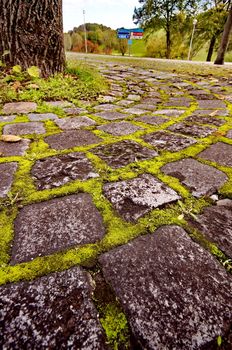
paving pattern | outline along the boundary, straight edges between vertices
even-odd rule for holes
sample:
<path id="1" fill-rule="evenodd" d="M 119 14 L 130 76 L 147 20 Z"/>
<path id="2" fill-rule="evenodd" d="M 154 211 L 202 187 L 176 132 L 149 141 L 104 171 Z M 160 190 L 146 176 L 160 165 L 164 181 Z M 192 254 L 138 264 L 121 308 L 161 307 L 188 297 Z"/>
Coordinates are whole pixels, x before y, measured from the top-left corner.
<path id="1" fill-rule="evenodd" d="M 222 341 L 221 350 L 230 350 L 232 345 L 232 217 L 232 84 L 228 79 L 179 75 L 90 60 L 90 64 L 97 66 L 109 83 L 109 92 L 95 101 L 82 102 L 77 106 L 70 101 L 47 101 L 42 114 L 35 102 L 13 102 L 0 106 L 0 135 L 21 136 L 17 142 L 6 142 L 1 138 L 0 145 L 0 349 L 126 349 L 173 350 L 218 349 L 218 343 Z M 97 277 L 100 273 L 105 286 L 99 289 Z M 117 312 L 109 317 L 106 311 L 113 305 Z M 117 334 L 112 342 L 112 334 Z M 125 331 L 124 337 L 118 335 Z"/>

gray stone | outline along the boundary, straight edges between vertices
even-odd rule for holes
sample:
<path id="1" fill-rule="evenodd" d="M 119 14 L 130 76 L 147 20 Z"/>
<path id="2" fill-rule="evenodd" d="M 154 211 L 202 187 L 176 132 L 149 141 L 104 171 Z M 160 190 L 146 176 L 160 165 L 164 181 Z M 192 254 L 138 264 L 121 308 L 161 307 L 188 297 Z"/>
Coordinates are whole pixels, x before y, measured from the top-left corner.
<path id="1" fill-rule="evenodd" d="M 168 175 L 178 178 L 182 184 L 186 186 L 196 198 L 206 195 L 209 196 L 217 192 L 228 179 L 227 175 L 213 167 L 203 164 L 193 159 L 184 159 L 179 161 L 167 164 L 161 168 L 161 171 Z"/>
<path id="2" fill-rule="evenodd" d="M 160 104 L 161 102 L 160 98 L 151 97 L 147 97 L 142 100 L 142 104 L 154 104 L 152 105 Z"/>
<path id="3" fill-rule="evenodd" d="M 169 121 L 168 119 L 158 116 L 141 116 L 143 117 L 138 117 L 134 120 L 137 121 L 153 125 L 160 125 L 164 123 Z"/>
<path id="4" fill-rule="evenodd" d="M 36 134 L 45 134 L 46 132 L 43 123 L 37 122 L 29 122 L 27 123 L 23 123 L 9 124 L 4 126 L 3 130 L 3 134 L 8 135 L 17 135 Z"/>
<path id="5" fill-rule="evenodd" d="M 103 111 L 113 111 L 118 108 L 120 108 L 116 105 L 112 104 L 101 104 L 97 106 L 94 106 L 94 109 L 98 111 L 98 110 Z"/>
<path id="6" fill-rule="evenodd" d="M 159 131 L 152 133 L 148 134 L 143 137 L 144 140 L 160 150 L 165 150 L 169 151 L 174 152 L 181 150 L 190 146 L 196 143 L 196 140 L 195 140 L 191 138 L 175 134 L 170 133 L 163 131 Z"/>
<path id="7" fill-rule="evenodd" d="M 56 120 L 58 118 L 56 114 L 51 113 L 39 114 L 32 113 L 28 115 L 29 119 L 32 121 L 36 121 L 51 120 Z"/>
<path id="8" fill-rule="evenodd" d="M 91 126 L 96 124 L 96 122 L 89 118 L 85 116 L 80 116 L 76 117 L 64 118 L 56 120 L 55 123 L 63 130 L 68 130 L 77 129 L 83 127 Z"/>
<path id="9" fill-rule="evenodd" d="M 103 96 L 105 97 L 100 97 L 100 101 L 106 103 L 110 103 L 115 101 L 118 99 L 116 97 L 108 96 Z"/>
<path id="10" fill-rule="evenodd" d="M 13 264 L 30 260 L 41 255 L 47 255 L 82 244 L 93 243 L 100 239 L 104 236 L 105 230 L 103 224 L 101 215 L 93 204 L 91 196 L 85 193 L 80 193 L 29 205 L 21 209 L 15 221 L 15 237 L 13 242 L 12 255 L 12 262 Z"/>
<path id="11" fill-rule="evenodd" d="M 11 122 L 15 120 L 16 116 L 14 115 L 9 115 L 7 116 L 0 116 L 0 123 Z"/>
<path id="12" fill-rule="evenodd" d="M 187 98 L 182 98 L 176 97 L 178 98 L 170 98 L 168 102 L 164 104 L 166 105 L 164 106 L 171 106 L 169 107 L 173 106 L 184 107 L 189 107 L 191 102 L 191 100 Z"/>
<path id="13" fill-rule="evenodd" d="M 87 113 L 86 109 L 77 107 L 70 107 L 68 108 L 64 108 L 64 112 L 69 115 L 78 115 L 82 113 Z"/>
<path id="14" fill-rule="evenodd" d="M 213 243 L 217 244 L 220 249 L 229 257 L 232 258 L 232 200 L 227 199 L 220 203 L 219 205 L 206 208 L 202 214 L 198 216 L 196 221 L 192 219 L 188 222 L 206 236 L 207 239 Z"/>
<path id="15" fill-rule="evenodd" d="M 141 100 L 141 96 L 140 95 L 130 94 L 129 94 L 127 98 L 128 100 L 135 101 L 140 101 Z"/>
<path id="16" fill-rule="evenodd" d="M 14 173 L 16 172 L 17 168 L 17 164 L 16 162 L 13 162 L 9 163 L 0 163 L 0 198 L 2 198 L 6 197 L 11 188 L 13 181 Z"/>
<path id="17" fill-rule="evenodd" d="M 205 115 L 212 116 L 213 113 L 213 116 L 228 116 L 228 114 L 229 114 L 227 110 L 221 110 L 223 109 L 213 111 L 209 109 L 205 109 L 201 110 L 196 110 L 192 113 L 195 115 Z"/>
<path id="18" fill-rule="evenodd" d="M 205 116 L 193 115 L 188 117 L 184 120 L 187 122 L 203 124 L 211 124 L 215 126 L 220 126 L 224 124 L 225 124 L 225 120 L 220 119 L 216 117 L 210 116 Z"/>
<path id="19" fill-rule="evenodd" d="M 152 234 L 140 237 L 127 244 L 102 255 L 99 260 L 106 280 L 113 288 L 117 297 L 121 302 L 130 324 L 133 334 L 140 344 L 142 349 L 154 350 L 163 349 L 171 350 L 216 349 L 216 339 L 220 334 L 223 338 L 230 329 L 232 314 L 232 279 L 212 255 L 197 244 L 193 242 L 184 230 L 177 226 L 165 226 L 160 228 Z"/>
<path id="20" fill-rule="evenodd" d="M 182 114 L 186 112 L 184 110 L 170 109 L 163 109 L 159 110 L 155 111 L 154 110 L 153 115 L 163 115 L 171 117 L 178 117 L 182 115 Z"/>
<path id="21" fill-rule="evenodd" d="M 229 131 L 226 136 L 228 138 L 232 139 L 232 129 L 230 130 Z"/>
<path id="22" fill-rule="evenodd" d="M 232 167 L 232 145 L 227 144 L 222 142 L 216 142 L 218 143 L 212 145 L 208 148 L 199 154 L 198 153 L 198 157 L 212 161 L 225 166 Z"/>
<path id="23" fill-rule="evenodd" d="M 135 101 L 127 100 L 122 100 L 116 103 L 118 104 L 116 105 L 120 106 L 127 107 L 135 103 L 133 102 Z M 116 107 L 119 108 L 121 107 Z"/>
<path id="24" fill-rule="evenodd" d="M 148 111 L 144 109 L 145 110 L 137 108 L 136 109 L 136 105 L 133 109 L 132 107 L 130 108 L 129 108 L 122 110 L 126 113 L 133 115 L 142 115 L 148 113 Z"/>
<path id="25" fill-rule="evenodd" d="M 92 166 L 90 161 L 86 158 L 84 154 L 76 152 L 74 153 L 45 158 L 40 160 L 36 162 L 32 169 L 31 173 L 36 179 L 36 185 L 38 190 L 49 189 L 55 187 L 61 186 L 73 180 L 86 180 L 90 178 L 98 177 L 98 174 L 94 170 Z"/>
<path id="26" fill-rule="evenodd" d="M 127 165 L 133 162 L 145 160 L 150 159 L 158 155 L 157 152 L 154 151 L 142 146 L 134 141 L 128 140 L 124 140 L 116 143 L 103 146 L 99 146 L 91 150 L 91 152 L 98 156 L 103 160 L 110 166 L 113 168 L 119 168 Z"/>
<path id="27" fill-rule="evenodd" d="M 3 112 L 6 114 L 12 114 L 16 113 L 17 114 L 27 114 L 27 113 L 35 111 L 37 108 L 37 104 L 33 102 L 15 102 L 11 103 L 6 103 L 3 107 Z"/>
<path id="28" fill-rule="evenodd" d="M 45 101 L 46 104 L 52 107 L 58 107 L 64 109 L 62 108 L 74 107 L 76 106 L 72 103 L 68 101 Z"/>
<path id="29" fill-rule="evenodd" d="M 120 215 L 127 221 L 135 221 L 149 212 L 153 209 L 178 200 L 180 197 L 177 193 L 162 182 L 157 179 L 149 174 L 144 174 L 134 179 L 112 183 L 108 183 L 104 185 L 104 193 L 106 197 L 110 200 L 113 206 Z"/>
<path id="30" fill-rule="evenodd" d="M 0 349 L 9 350 L 13 349 L 17 350 L 26 349 L 42 350 L 49 349 L 53 350 L 58 349 L 80 349 L 87 350 L 92 349 L 97 350 L 106 349 L 103 331 L 98 318 L 97 312 L 91 299 L 93 291 L 91 277 L 78 266 L 63 272 L 57 272 L 30 282 L 21 282 L 0 287 L 1 328 Z"/>
<path id="31" fill-rule="evenodd" d="M 12 143 L 10 142 L 6 142 L 0 141 L 0 153 L 3 157 L 14 156 L 20 156 L 24 155 L 29 146 L 30 142 L 31 141 L 26 139 L 22 139 L 18 142 Z"/>
<path id="32" fill-rule="evenodd" d="M 174 131 L 182 134 L 200 138 L 206 137 L 206 136 L 210 135 L 218 129 L 216 129 L 211 127 L 198 125 L 188 124 L 183 122 L 172 125 L 167 129 L 173 131 Z"/>
<path id="33" fill-rule="evenodd" d="M 93 114 L 104 119 L 108 120 L 112 120 L 123 119 L 127 117 L 128 117 L 128 116 L 119 112 L 111 111 L 106 111 L 102 112 Z"/>
<path id="34" fill-rule="evenodd" d="M 137 110 L 138 109 L 151 111 L 155 111 L 154 110 L 156 107 L 156 105 L 143 103 L 141 103 L 134 106 Z"/>
<path id="35" fill-rule="evenodd" d="M 142 128 L 134 125 L 128 122 L 123 122 L 117 122 L 103 125 L 98 127 L 99 130 L 102 130 L 113 135 L 117 136 L 128 135 L 133 133 L 139 130 L 142 130 Z"/>
<path id="36" fill-rule="evenodd" d="M 198 101 L 199 108 L 215 109 L 220 108 L 226 108 L 226 104 L 223 101 L 219 100 L 198 100 L 197 103 Z"/>
<path id="37" fill-rule="evenodd" d="M 49 136 L 44 139 L 50 146 L 52 148 L 57 150 L 68 149 L 75 147 L 87 145 L 94 144 L 101 142 L 101 139 L 93 134 L 93 133 L 87 130 L 70 130 L 72 131 L 68 131 L 53 135 Z"/>

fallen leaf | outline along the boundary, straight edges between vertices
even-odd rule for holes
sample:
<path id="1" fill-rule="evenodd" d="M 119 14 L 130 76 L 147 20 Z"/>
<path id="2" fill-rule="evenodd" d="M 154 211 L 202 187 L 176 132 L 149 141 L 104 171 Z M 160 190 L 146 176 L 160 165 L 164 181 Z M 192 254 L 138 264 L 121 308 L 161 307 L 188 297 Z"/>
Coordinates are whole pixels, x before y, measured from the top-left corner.
<path id="1" fill-rule="evenodd" d="M 0 138 L 1 141 L 6 142 L 13 142 L 11 143 L 15 142 L 19 142 L 21 139 L 21 137 L 14 135 L 2 135 Z"/>
<path id="2" fill-rule="evenodd" d="M 216 115 L 218 115 L 216 114 L 220 111 L 218 110 L 214 111 L 208 115 L 211 116 L 212 116 L 212 117 Z"/>

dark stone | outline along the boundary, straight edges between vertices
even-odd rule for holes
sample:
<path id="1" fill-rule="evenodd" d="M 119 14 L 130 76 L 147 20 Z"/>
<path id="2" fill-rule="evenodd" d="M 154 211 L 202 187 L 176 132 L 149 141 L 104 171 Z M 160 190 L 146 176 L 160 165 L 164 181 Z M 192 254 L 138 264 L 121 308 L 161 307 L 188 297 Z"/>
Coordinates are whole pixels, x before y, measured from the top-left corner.
<path id="1" fill-rule="evenodd" d="M 67 149 L 75 147 L 93 144 L 101 142 L 101 139 L 93 134 L 92 132 L 85 130 L 74 130 L 70 131 L 64 132 L 61 133 L 49 136 L 44 139 L 50 146 L 52 148 L 58 150 Z"/>
<path id="2" fill-rule="evenodd" d="M 142 128 L 134 125 L 128 122 L 123 122 L 117 122 L 103 125 L 98 127 L 99 130 L 102 130 L 113 135 L 117 136 L 128 135 L 133 133 L 139 130 L 142 130 Z"/>
<path id="3" fill-rule="evenodd" d="M 202 138 L 207 136 L 210 135 L 217 130 L 217 129 L 206 126 L 197 125 L 189 124 L 182 122 L 181 123 L 175 124 L 169 127 L 168 129 L 176 132 L 195 137 Z"/>
<path id="4" fill-rule="evenodd" d="M 32 113 L 28 115 L 28 116 L 31 121 L 37 121 L 50 120 L 54 120 L 58 119 L 57 115 L 52 113 L 38 114 Z"/>
<path id="5" fill-rule="evenodd" d="M 170 107 L 174 106 L 181 107 L 189 107 L 191 102 L 191 100 L 187 98 L 175 97 L 177 98 L 170 98 L 168 102 L 164 104 L 166 105 L 164 106 L 170 106 Z"/>
<path id="6" fill-rule="evenodd" d="M 128 318 L 133 334 L 140 344 L 142 349 L 152 350 L 157 349 L 200 350 L 213 349 L 212 343 L 216 345 L 216 339 L 220 334 L 223 338 L 230 329 L 232 316 L 232 279 L 212 255 L 197 244 L 193 242 L 184 230 L 177 226 L 165 226 L 160 228 L 152 234 L 140 237 L 127 244 L 102 255 L 99 260 L 106 280 L 113 288 Z"/>
<path id="7" fill-rule="evenodd" d="M 215 109 L 220 108 L 226 108 L 226 104 L 223 101 L 219 100 L 198 100 L 197 103 L 198 101 L 199 108 Z"/>
<path id="8" fill-rule="evenodd" d="M 206 236 L 207 239 L 213 243 L 217 244 L 220 249 L 229 257 L 232 258 L 232 200 L 223 201 L 225 202 L 219 205 L 210 207 L 205 209 L 202 215 L 198 216 L 196 221 L 192 219 L 188 222 Z"/>
<path id="9" fill-rule="evenodd" d="M 227 144 L 222 142 L 216 142 L 218 143 L 212 145 L 208 148 L 199 154 L 198 153 L 198 157 L 212 161 L 218 163 L 218 164 L 230 167 L 232 166 L 232 145 Z"/>
<path id="10" fill-rule="evenodd" d="M 143 139 L 155 147 L 160 150 L 165 150 L 169 151 L 174 152 L 181 150 L 188 147 L 189 146 L 196 143 L 196 140 L 195 140 L 191 138 L 166 132 L 164 131 L 160 131 L 152 133 L 151 133 L 144 136 Z"/>
<path id="11" fill-rule="evenodd" d="M 14 121 L 16 117 L 15 115 L 10 115 L 6 116 L 0 116 L 0 121 L 1 123 L 10 122 Z"/>
<path id="12" fill-rule="evenodd" d="M 15 114 L 13 113 L 20 114 L 27 114 L 27 113 L 35 111 L 37 107 L 37 104 L 33 102 L 15 102 L 11 103 L 6 103 L 3 107 L 3 112 L 6 114 Z"/>
<path id="13" fill-rule="evenodd" d="M 31 141 L 26 139 L 22 139 L 18 142 L 13 143 L 11 142 L 6 142 L 0 141 L 0 154 L 5 157 L 10 156 L 20 156 L 24 155 L 29 146 L 30 142 Z"/>
<path id="14" fill-rule="evenodd" d="M 185 110 L 169 109 L 160 109 L 162 110 L 157 110 L 153 112 L 153 115 L 162 115 L 172 117 L 178 117 L 182 115 L 184 112 L 185 114 Z"/>
<path id="15" fill-rule="evenodd" d="M 86 158 L 84 154 L 75 152 L 68 154 L 45 158 L 40 160 L 36 162 L 31 171 L 32 175 L 36 178 L 36 185 L 38 190 L 49 189 L 55 187 L 61 186 L 73 180 L 86 180 L 90 178 L 98 177 L 98 174 L 94 170 L 92 166 L 90 161 Z"/>
<path id="16" fill-rule="evenodd" d="M 85 116 L 78 116 L 80 117 L 76 117 L 64 118 L 56 120 L 55 123 L 63 130 L 68 130 L 77 129 L 83 127 L 91 126 L 96 124 L 96 122 L 89 118 Z"/>
<path id="17" fill-rule="evenodd" d="M 23 123 L 9 124 L 4 126 L 3 130 L 3 134 L 12 135 L 17 135 L 36 134 L 45 134 L 46 132 L 43 123 L 37 122 L 29 122 L 27 123 Z"/>
<path id="18" fill-rule="evenodd" d="M 195 197 L 200 197 L 205 195 L 209 196 L 217 192 L 217 191 L 228 179 L 227 175 L 213 167 L 203 164 L 193 159 L 184 159 L 179 161 L 170 163 L 165 165 L 160 169 L 166 174 L 178 178 L 181 182 L 184 185 L 188 188 Z"/>
<path id="19" fill-rule="evenodd" d="M 75 267 L 67 271 L 54 273 L 35 280 L 30 282 L 21 282 L 0 287 L 1 328 L 0 347 L 2 349 L 9 350 L 13 349 L 17 350 L 26 349 L 42 350 L 49 349 L 53 350 L 58 349 L 81 349 L 85 350 L 94 349 L 99 350 L 106 349 L 105 341 L 102 328 L 98 318 L 97 312 L 91 299 L 93 291 L 93 283 L 89 274 L 85 272 L 79 267 Z"/>
<path id="20" fill-rule="evenodd" d="M 178 200 L 180 198 L 177 193 L 162 182 L 157 179 L 149 174 L 144 174 L 134 179 L 112 183 L 108 183 L 104 185 L 104 193 L 106 197 L 110 200 L 113 206 L 120 215 L 127 221 L 135 221 L 149 212 L 153 209 Z"/>
<path id="21" fill-rule="evenodd" d="M 150 159 L 158 155 L 157 152 L 154 151 L 142 146 L 134 141 L 128 140 L 127 140 L 103 146 L 99 146 L 91 150 L 91 152 L 98 156 L 103 160 L 110 166 L 113 168 L 119 168 L 129 164 L 133 162 Z"/>
<path id="22" fill-rule="evenodd" d="M 143 117 L 138 117 L 134 120 L 137 121 L 153 125 L 159 125 L 164 124 L 164 123 L 169 121 L 168 119 L 158 116 L 141 116 Z"/>
<path id="23" fill-rule="evenodd" d="M 119 112 L 113 111 L 106 111 L 102 112 L 93 114 L 104 119 L 108 120 L 112 120 L 123 119 L 127 117 L 128 116 Z"/>
<path id="24" fill-rule="evenodd" d="M 209 116 L 205 116 L 193 115 L 188 117 L 184 120 L 187 122 L 203 124 L 211 124 L 215 126 L 220 126 L 224 124 L 225 124 L 225 120 L 219 119 L 217 117 Z"/>
<path id="25" fill-rule="evenodd" d="M 6 197 L 11 188 L 13 181 L 14 173 L 16 172 L 17 168 L 17 164 L 16 162 L 12 162 L 10 163 L 1 163 L 0 166 L 0 198 L 2 198 Z"/>
<path id="26" fill-rule="evenodd" d="M 15 236 L 12 251 L 12 262 L 13 264 L 30 260 L 41 255 L 46 255 L 82 244 L 93 243 L 100 239 L 104 236 L 105 230 L 103 224 L 101 215 L 93 204 L 91 196 L 85 193 L 70 195 L 65 197 L 52 199 L 47 201 L 29 205 L 21 209 L 15 221 Z"/>

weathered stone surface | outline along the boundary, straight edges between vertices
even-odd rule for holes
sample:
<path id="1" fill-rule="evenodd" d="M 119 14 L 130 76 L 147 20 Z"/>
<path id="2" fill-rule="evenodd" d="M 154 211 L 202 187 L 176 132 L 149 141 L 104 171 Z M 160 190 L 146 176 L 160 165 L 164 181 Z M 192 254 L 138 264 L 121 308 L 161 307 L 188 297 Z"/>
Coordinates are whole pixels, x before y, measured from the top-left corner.
<path id="1" fill-rule="evenodd" d="M 26 123 L 22 123 L 10 124 L 4 126 L 3 130 L 3 134 L 17 135 L 36 134 L 45 134 L 46 132 L 43 123 L 37 122 L 30 122 Z"/>
<path id="2" fill-rule="evenodd" d="M 156 108 L 156 105 L 155 104 L 151 104 L 150 102 L 150 104 L 146 103 L 142 103 L 135 105 L 135 108 L 138 109 L 152 111 Z"/>
<path id="3" fill-rule="evenodd" d="M 141 96 L 139 95 L 133 94 L 129 94 L 127 98 L 128 100 L 135 101 L 140 101 L 141 100 Z"/>
<path id="4" fill-rule="evenodd" d="M 64 108 L 64 112 L 68 114 L 69 115 L 78 115 L 82 113 L 86 113 L 87 112 L 86 109 L 77 107 L 67 107 L 69 108 Z"/>
<path id="5" fill-rule="evenodd" d="M 216 142 L 218 143 L 212 145 L 208 148 L 199 154 L 198 153 L 198 157 L 212 161 L 218 163 L 218 164 L 231 167 L 232 165 L 232 145 L 227 144 L 222 142 Z"/>
<path id="6" fill-rule="evenodd" d="M 223 101 L 219 100 L 198 100 L 197 103 L 198 101 L 199 108 L 215 109 L 220 108 L 226 108 L 226 104 Z"/>
<path id="7" fill-rule="evenodd" d="M 109 103 L 113 102 L 117 100 L 117 98 L 112 96 L 105 96 L 100 98 L 101 102 Z"/>
<path id="8" fill-rule="evenodd" d="M 142 130 L 142 128 L 134 125 L 128 122 L 116 122 L 114 123 L 106 124 L 98 127 L 99 130 L 102 130 L 113 135 L 117 136 L 128 135 L 133 133 L 139 130 Z"/>
<path id="9" fill-rule="evenodd" d="M 76 117 L 64 118 L 56 120 L 55 123 L 63 130 L 68 130 L 77 129 L 83 127 L 91 126 L 96 124 L 96 122 L 89 118 L 85 116 L 78 116 L 80 117 Z"/>
<path id="10" fill-rule="evenodd" d="M 208 240 L 212 242 L 217 244 L 220 249 L 229 257 L 232 258 L 232 200 L 227 199 L 227 200 L 223 202 L 219 205 L 210 207 L 205 209 L 203 213 L 197 217 L 197 221 L 193 220 L 194 219 L 189 220 L 189 223 L 196 228 L 205 235 Z"/>
<path id="11" fill-rule="evenodd" d="M 16 172 L 17 168 L 17 164 L 16 162 L 12 162 L 10 163 L 1 163 L 0 166 L 0 198 L 2 198 L 6 197 L 11 188 L 13 180 L 14 173 Z"/>
<path id="12" fill-rule="evenodd" d="M 222 110 L 222 109 L 213 111 L 209 109 L 205 109 L 201 110 L 195 110 L 193 114 L 196 115 L 203 115 L 212 116 L 213 113 L 213 116 L 227 116 L 229 114 L 227 110 Z"/>
<path id="13" fill-rule="evenodd" d="M 198 125 L 189 124 L 182 122 L 184 123 L 178 123 L 173 125 L 168 128 L 169 130 L 177 132 L 182 134 L 191 136 L 196 137 L 202 138 L 212 134 L 212 133 L 216 131 L 216 129 L 211 127 Z"/>
<path id="14" fill-rule="evenodd" d="M 143 139 L 155 147 L 160 150 L 165 150 L 169 151 L 174 152 L 181 150 L 197 142 L 195 140 L 191 138 L 175 134 L 170 133 L 163 131 L 156 131 L 158 132 L 151 133 L 144 136 Z"/>
<path id="15" fill-rule="evenodd" d="M 5 157 L 10 156 L 20 156 L 24 155 L 29 146 L 30 142 L 31 141 L 26 139 L 22 139 L 18 142 L 13 143 L 0 141 L 0 154 Z"/>
<path id="16" fill-rule="evenodd" d="M 224 336 L 230 329 L 232 314 L 232 280 L 221 265 L 208 252 L 192 241 L 184 230 L 177 226 L 164 226 L 152 234 L 140 237 L 126 245 L 122 246 L 102 255 L 99 260 L 103 268 L 104 275 L 108 283 L 110 283 L 123 306 L 124 310 L 128 317 L 132 331 L 141 344 L 143 349 L 171 349 L 185 350 L 202 349 L 216 349 L 216 339 L 219 335 Z M 215 346 L 211 348 L 213 341 Z"/>
<path id="17" fill-rule="evenodd" d="M 179 161 L 167 164 L 161 168 L 164 173 L 177 178 L 181 181 L 181 183 L 187 187 L 195 197 L 200 197 L 204 195 L 209 196 L 217 192 L 217 191 L 228 179 L 227 175 L 213 167 L 203 164 L 193 159 L 184 159 Z"/>
<path id="18" fill-rule="evenodd" d="M 93 204 L 91 196 L 85 193 L 81 193 L 60 198 L 58 198 L 26 206 L 20 211 L 15 221 L 15 236 L 12 251 L 12 263 L 17 263 L 29 260 L 41 255 L 46 255 L 81 244 L 93 243 L 102 238 L 105 231 L 103 224 L 101 215 Z"/>
<path id="19" fill-rule="evenodd" d="M 112 120 L 123 119 L 127 117 L 128 116 L 119 112 L 111 111 L 103 111 L 105 112 L 95 113 L 96 117 L 97 116 L 107 120 Z"/>
<path id="20" fill-rule="evenodd" d="M 54 120 L 58 119 L 57 115 L 52 113 L 38 114 L 32 113 L 28 115 L 28 116 L 31 121 L 37 121 L 50 120 Z"/>
<path id="21" fill-rule="evenodd" d="M 94 109 L 98 111 L 98 110 L 103 111 L 112 111 L 118 108 L 119 108 L 119 107 L 113 104 L 101 104 L 97 106 L 94 106 Z"/>
<path id="22" fill-rule="evenodd" d="M 104 193 L 106 197 L 110 200 L 113 206 L 120 215 L 127 221 L 135 221 L 152 210 L 153 209 L 175 201 L 181 197 L 173 190 L 162 182 L 157 179 L 149 174 L 144 174 L 134 179 L 112 183 L 108 183 L 104 185 Z"/>
<path id="23" fill-rule="evenodd" d="M 220 126 L 224 124 L 225 124 L 225 120 L 220 119 L 216 117 L 210 116 L 205 116 L 193 115 L 188 117 L 184 120 L 187 122 L 203 124 L 211 124 L 215 126 Z"/>
<path id="24" fill-rule="evenodd" d="M 226 137 L 232 139 L 232 129 L 227 133 Z"/>
<path id="25" fill-rule="evenodd" d="M 86 130 L 73 130 L 71 131 L 63 132 L 58 134 L 52 135 L 45 138 L 45 142 L 47 142 L 50 146 L 52 148 L 57 149 L 55 150 L 67 149 L 75 147 L 84 145 L 88 145 L 98 143 L 102 140 L 91 132 Z"/>
<path id="26" fill-rule="evenodd" d="M 148 112 L 147 110 L 143 109 L 136 108 L 136 105 L 135 107 L 131 107 L 131 108 L 124 109 L 124 112 L 132 115 L 140 115 L 147 114 Z"/>
<path id="27" fill-rule="evenodd" d="M 36 185 L 38 190 L 49 189 L 55 187 L 61 186 L 73 180 L 86 180 L 90 178 L 98 177 L 98 175 L 93 168 L 90 161 L 86 158 L 84 154 L 76 152 L 74 153 L 45 158 L 40 160 L 36 162 L 32 169 L 31 173 L 36 179 Z"/>
<path id="28" fill-rule="evenodd" d="M 32 112 L 36 110 L 37 106 L 37 104 L 33 102 L 15 102 L 11 103 L 6 103 L 3 107 L 3 112 L 6 114 L 14 114 L 14 113 L 18 114 L 22 114 Z"/>
<path id="29" fill-rule="evenodd" d="M 171 106 L 169 107 L 173 106 L 184 107 L 188 107 L 190 106 L 191 100 L 187 98 L 177 97 L 175 98 L 170 98 L 168 102 L 164 104 L 166 105 L 164 106 Z"/>
<path id="30" fill-rule="evenodd" d="M 67 271 L 54 273 L 35 280 L 30 282 L 23 282 L 0 287 L 1 329 L 0 347 L 5 350 L 16 349 L 14 350 L 29 349 L 41 350 L 48 349 L 81 349 L 85 350 L 94 349 L 99 350 L 107 348 L 105 344 L 102 327 L 101 327 L 96 310 L 91 299 L 93 289 L 90 275 L 85 272 L 79 267 L 75 267 Z"/>
<path id="31" fill-rule="evenodd" d="M 7 122 L 11 122 L 15 120 L 16 116 L 14 115 L 10 115 L 6 116 L 0 116 L 0 123 L 5 122 L 3 123 Z"/>
<path id="32" fill-rule="evenodd" d="M 153 125 L 160 125 L 164 123 L 169 121 L 168 119 L 158 116 L 143 116 L 141 117 L 137 117 L 135 120 L 135 121 L 139 121 L 145 123 Z"/>
<path id="33" fill-rule="evenodd" d="M 45 101 L 46 104 L 52 107 L 66 108 L 70 107 L 74 107 L 76 106 L 72 103 L 68 101 Z"/>
<path id="34" fill-rule="evenodd" d="M 156 152 L 145 147 L 143 147 L 139 144 L 133 141 L 129 140 L 119 142 L 112 144 L 103 146 L 99 146 L 90 151 L 99 157 L 103 160 L 110 166 L 113 168 L 119 168 L 129 164 L 133 162 L 143 160 L 150 159 L 158 155 Z"/>
<path id="35" fill-rule="evenodd" d="M 186 112 L 184 110 L 170 109 L 160 109 L 162 110 L 157 110 L 153 112 L 153 115 L 163 115 L 171 117 L 178 117 L 182 115 L 182 114 Z"/>
<path id="36" fill-rule="evenodd" d="M 127 107 L 135 103 L 133 102 L 135 101 L 127 100 L 121 100 L 118 102 L 117 103 L 118 106 L 115 107 L 120 108 L 120 106 Z"/>

